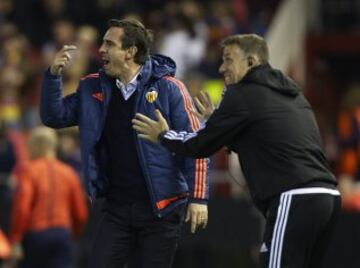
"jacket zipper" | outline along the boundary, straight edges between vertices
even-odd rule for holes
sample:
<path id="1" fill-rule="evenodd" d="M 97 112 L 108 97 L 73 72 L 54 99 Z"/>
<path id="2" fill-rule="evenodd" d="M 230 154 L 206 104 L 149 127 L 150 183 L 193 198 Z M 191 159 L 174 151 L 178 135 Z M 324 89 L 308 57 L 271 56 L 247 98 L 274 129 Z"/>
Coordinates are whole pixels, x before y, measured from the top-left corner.
<path id="1" fill-rule="evenodd" d="M 136 135 L 136 133 L 134 130 L 134 135 L 135 143 L 138 155 L 139 155 L 139 160 L 142 170 L 146 183 L 152 204 L 152 207 L 156 216 L 160 218 L 162 217 L 161 213 L 159 211 L 156 207 L 156 203 L 152 186 L 150 178 L 148 174 L 148 172 L 143 172 L 146 171 L 145 164 L 145 158 L 143 152 L 143 150 L 138 139 Z M 141 102 L 142 93 L 139 89 L 139 91 L 137 92 L 141 93 L 136 95 L 137 99 L 136 100 L 136 104 L 134 108 L 134 115 L 135 115 L 138 109 L 136 108 L 138 107 L 140 102 Z"/>
<path id="2" fill-rule="evenodd" d="M 139 160 L 148 190 L 152 204 L 152 209 L 153 207 L 154 214 L 161 218 L 161 215 L 157 209 L 152 186 L 150 182 L 150 179 L 147 172 L 143 172 L 146 170 L 145 167 L 145 161 L 142 149 L 139 142 L 135 132 L 134 132 L 133 136 L 135 140 L 135 144 L 136 148 L 139 158 Z M 101 138 L 101 134 L 102 134 L 106 118 L 108 107 L 108 101 L 109 103 L 108 97 L 106 93 L 106 89 L 107 88 L 103 89 L 102 90 L 104 97 L 104 108 L 101 125 L 101 129 L 99 137 L 97 137 L 97 141 Z M 137 111 L 137 107 L 138 107 L 141 100 L 140 94 L 137 94 L 136 97 L 134 108 L 134 116 Z M 109 85 L 105 82 L 104 85 L 106 87 Z M 141 91 L 137 89 L 139 93 L 141 93 Z"/>

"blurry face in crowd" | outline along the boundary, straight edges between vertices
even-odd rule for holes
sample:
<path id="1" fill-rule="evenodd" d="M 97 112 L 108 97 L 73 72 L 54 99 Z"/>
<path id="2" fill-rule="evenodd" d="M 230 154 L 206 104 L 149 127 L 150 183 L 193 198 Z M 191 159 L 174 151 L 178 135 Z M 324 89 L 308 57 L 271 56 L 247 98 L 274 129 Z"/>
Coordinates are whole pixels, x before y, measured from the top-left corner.
<path id="1" fill-rule="evenodd" d="M 245 75 L 251 67 L 249 63 L 248 59 L 238 45 L 233 44 L 231 45 L 226 45 L 223 50 L 223 61 L 218 71 L 224 76 L 225 84 L 227 85 L 234 84 L 240 81 Z"/>
<path id="2" fill-rule="evenodd" d="M 121 40 L 124 33 L 123 29 L 119 27 L 110 27 L 103 38 L 103 42 L 99 50 L 103 61 L 103 68 L 105 72 L 108 76 L 117 78 L 121 78 L 125 71 L 129 68 L 129 64 L 133 59 L 133 55 L 130 48 L 128 49 L 123 49 Z"/>

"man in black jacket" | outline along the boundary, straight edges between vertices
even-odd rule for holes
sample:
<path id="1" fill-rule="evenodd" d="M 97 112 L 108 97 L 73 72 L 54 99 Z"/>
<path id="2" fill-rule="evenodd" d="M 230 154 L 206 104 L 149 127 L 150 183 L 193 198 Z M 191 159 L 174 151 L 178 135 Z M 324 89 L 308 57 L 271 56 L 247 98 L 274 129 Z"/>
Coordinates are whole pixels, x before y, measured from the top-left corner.
<path id="1" fill-rule="evenodd" d="M 230 36 L 223 41 L 223 62 L 220 68 L 226 84 L 226 91 L 220 104 L 207 121 L 205 127 L 195 133 L 177 132 L 170 130 L 160 112 L 156 111 L 157 121 L 152 120 L 141 114 L 137 114 L 132 126 L 139 132 L 139 137 L 155 142 L 159 142 L 168 149 L 179 154 L 198 158 L 209 156 L 224 146 L 237 153 L 254 202 L 267 219 L 263 243 L 260 250 L 261 254 L 260 261 L 262 267 L 320 267 L 340 208 L 340 197 L 336 187 L 336 181 L 328 166 L 322 149 L 318 127 L 310 105 L 293 81 L 268 64 L 268 50 L 266 42 L 256 34 Z"/>

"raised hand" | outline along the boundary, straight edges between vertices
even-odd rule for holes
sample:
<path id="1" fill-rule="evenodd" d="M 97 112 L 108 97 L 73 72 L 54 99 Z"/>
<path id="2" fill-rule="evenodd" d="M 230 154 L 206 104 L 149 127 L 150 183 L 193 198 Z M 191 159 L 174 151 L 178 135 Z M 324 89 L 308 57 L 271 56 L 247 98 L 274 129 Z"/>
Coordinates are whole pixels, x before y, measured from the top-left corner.
<path id="1" fill-rule="evenodd" d="M 50 67 L 50 73 L 53 75 L 61 75 L 64 67 L 69 63 L 72 57 L 71 55 L 71 51 L 73 51 L 77 49 L 77 47 L 73 45 L 64 45 L 62 49 L 56 53 L 55 57 L 51 66 Z"/>
<path id="2" fill-rule="evenodd" d="M 138 137 L 142 138 L 154 143 L 158 143 L 159 141 L 159 134 L 165 131 L 169 130 L 168 124 L 162 115 L 159 110 L 155 110 L 155 114 L 158 121 L 155 121 L 144 115 L 140 113 L 137 113 L 132 121 L 133 125 L 133 127 L 138 133 Z"/>
<path id="3" fill-rule="evenodd" d="M 203 91 L 200 91 L 200 94 L 194 98 L 195 105 L 197 109 L 192 111 L 198 118 L 201 121 L 207 120 L 213 112 L 214 111 L 214 107 L 211 101 L 210 97 L 208 93 Z"/>

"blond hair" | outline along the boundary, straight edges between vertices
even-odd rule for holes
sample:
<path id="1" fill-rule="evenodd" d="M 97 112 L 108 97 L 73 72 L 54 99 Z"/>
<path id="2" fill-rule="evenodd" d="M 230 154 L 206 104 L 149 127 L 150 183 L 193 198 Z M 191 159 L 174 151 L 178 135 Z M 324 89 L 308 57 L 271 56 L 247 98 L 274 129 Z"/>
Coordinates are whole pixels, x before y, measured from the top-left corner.
<path id="1" fill-rule="evenodd" d="M 39 157 L 44 156 L 50 152 L 55 152 L 57 148 L 58 144 L 58 137 L 56 132 L 52 129 L 44 126 L 34 128 L 31 132 L 30 135 L 28 142 L 30 154 L 34 157 Z"/>
<path id="2" fill-rule="evenodd" d="M 224 48 L 225 46 L 232 45 L 237 45 L 244 52 L 245 56 L 256 55 L 257 55 L 258 58 L 261 64 L 265 64 L 268 63 L 269 59 L 269 52 L 267 44 L 265 40 L 265 39 L 258 35 L 254 34 L 241 34 L 237 35 L 233 35 L 226 38 L 221 42 L 221 47 Z"/>

